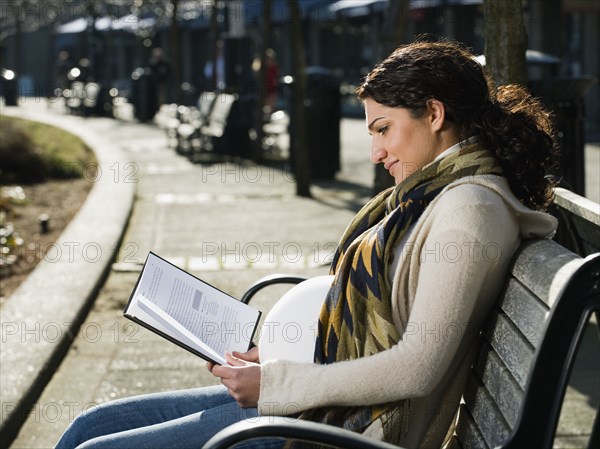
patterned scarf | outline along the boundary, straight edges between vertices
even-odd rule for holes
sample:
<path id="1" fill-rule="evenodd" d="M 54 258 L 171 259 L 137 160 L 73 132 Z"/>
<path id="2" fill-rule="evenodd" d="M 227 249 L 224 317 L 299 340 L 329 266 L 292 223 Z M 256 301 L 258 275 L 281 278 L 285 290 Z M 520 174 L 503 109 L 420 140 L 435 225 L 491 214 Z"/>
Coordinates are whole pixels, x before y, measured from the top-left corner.
<path id="1" fill-rule="evenodd" d="M 331 274 L 335 275 L 333 283 L 320 313 L 315 352 L 315 363 L 325 364 L 365 357 L 389 349 L 400 340 L 402 332 L 397 329 L 392 319 L 390 270 L 394 247 L 418 219 L 431 201 L 450 183 L 464 177 L 489 174 L 501 174 L 501 169 L 493 155 L 476 144 L 471 144 L 443 158 L 412 174 L 399 184 L 381 193 L 367 203 L 355 217 L 345 232 L 333 260 Z M 407 418 L 409 403 L 405 400 L 371 406 L 341 407 L 328 407 L 309 410 L 301 414 L 300 418 L 334 425 L 361 433 L 374 421 L 381 418 L 386 441 L 392 442 L 394 434 L 399 435 L 399 427 Z"/>

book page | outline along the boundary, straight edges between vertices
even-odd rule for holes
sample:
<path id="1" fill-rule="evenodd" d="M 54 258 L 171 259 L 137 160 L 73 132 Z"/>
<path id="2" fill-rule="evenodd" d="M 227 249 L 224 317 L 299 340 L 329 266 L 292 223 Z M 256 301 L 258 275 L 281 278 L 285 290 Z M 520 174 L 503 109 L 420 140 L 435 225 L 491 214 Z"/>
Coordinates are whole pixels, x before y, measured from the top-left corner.
<path id="1" fill-rule="evenodd" d="M 177 340 L 195 350 L 205 355 L 220 364 L 224 365 L 228 364 L 223 357 L 212 350 L 209 346 L 204 343 L 179 323 L 142 295 L 138 293 L 132 300 L 127 310 L 128 314 L 142 320 L 154 328 L 166 334 L 173 336 L 177 336 Z"/>
<path id="2" fill-rule="evenodd" d="M 131 305 L 141 296 L 143 300 L 154 305 L 215 353 L 223 356 L 225 352 L 238 351 L 244 352 L 248 349 L 260 312 L 187 273 L 152 253 L 150 253 L 130 302 L 125 312 L 130 313 Z M 182 338 L 181 331 L 175 335 L 165 332 L 177 339 Z"/>

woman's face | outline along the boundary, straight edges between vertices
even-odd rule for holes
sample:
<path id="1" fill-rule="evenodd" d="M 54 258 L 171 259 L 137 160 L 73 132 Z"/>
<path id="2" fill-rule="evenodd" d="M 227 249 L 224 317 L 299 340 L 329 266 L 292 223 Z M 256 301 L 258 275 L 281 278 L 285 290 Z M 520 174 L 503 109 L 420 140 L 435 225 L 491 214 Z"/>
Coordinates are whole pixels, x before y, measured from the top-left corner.
<path id="1" fill-rule="evenodd" d="M 366 122 L 369 134 L 372 136 L 371 159 L 374 164 L 383 163 L 385 167 L 394 178 L 397 185 L 409 175 L 419 170 L 434 160 L 436 156 L 446 149 L 440 132 L 444 119 L 443 105 L 435 100 L 428 101 L 426 111 L 421 118 L 413 118 L 410 114 L 408 109 L 387 107 L 367 97 L 365 101 Z"/>

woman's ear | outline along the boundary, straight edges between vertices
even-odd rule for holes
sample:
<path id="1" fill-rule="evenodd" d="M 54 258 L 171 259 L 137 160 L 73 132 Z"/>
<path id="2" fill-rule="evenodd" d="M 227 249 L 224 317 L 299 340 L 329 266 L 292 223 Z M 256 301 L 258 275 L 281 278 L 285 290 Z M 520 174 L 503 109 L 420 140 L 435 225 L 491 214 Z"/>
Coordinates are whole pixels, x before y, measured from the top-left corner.
<path id="1" fill-rule="evenodd" d="M 426 102 L 429 114 L 429 121 L 431 126 L 434 131 L 440 131 L 445 123 L 445 105 L 440 101 L 435 99 L 431 99 Z"/>

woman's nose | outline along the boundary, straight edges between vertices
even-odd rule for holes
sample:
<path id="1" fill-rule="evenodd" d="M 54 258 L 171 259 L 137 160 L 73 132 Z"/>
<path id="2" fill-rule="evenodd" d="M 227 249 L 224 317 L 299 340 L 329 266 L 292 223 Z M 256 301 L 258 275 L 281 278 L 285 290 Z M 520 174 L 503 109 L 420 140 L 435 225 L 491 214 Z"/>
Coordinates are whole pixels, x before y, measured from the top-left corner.
<path id="1" fill-rule="evenodd" d="M 387 154 L 384 148 L 374 139 L 373 138 L 371 145 L 371 162 L 375 164 L 381 163 L 385 158 Z"/>

